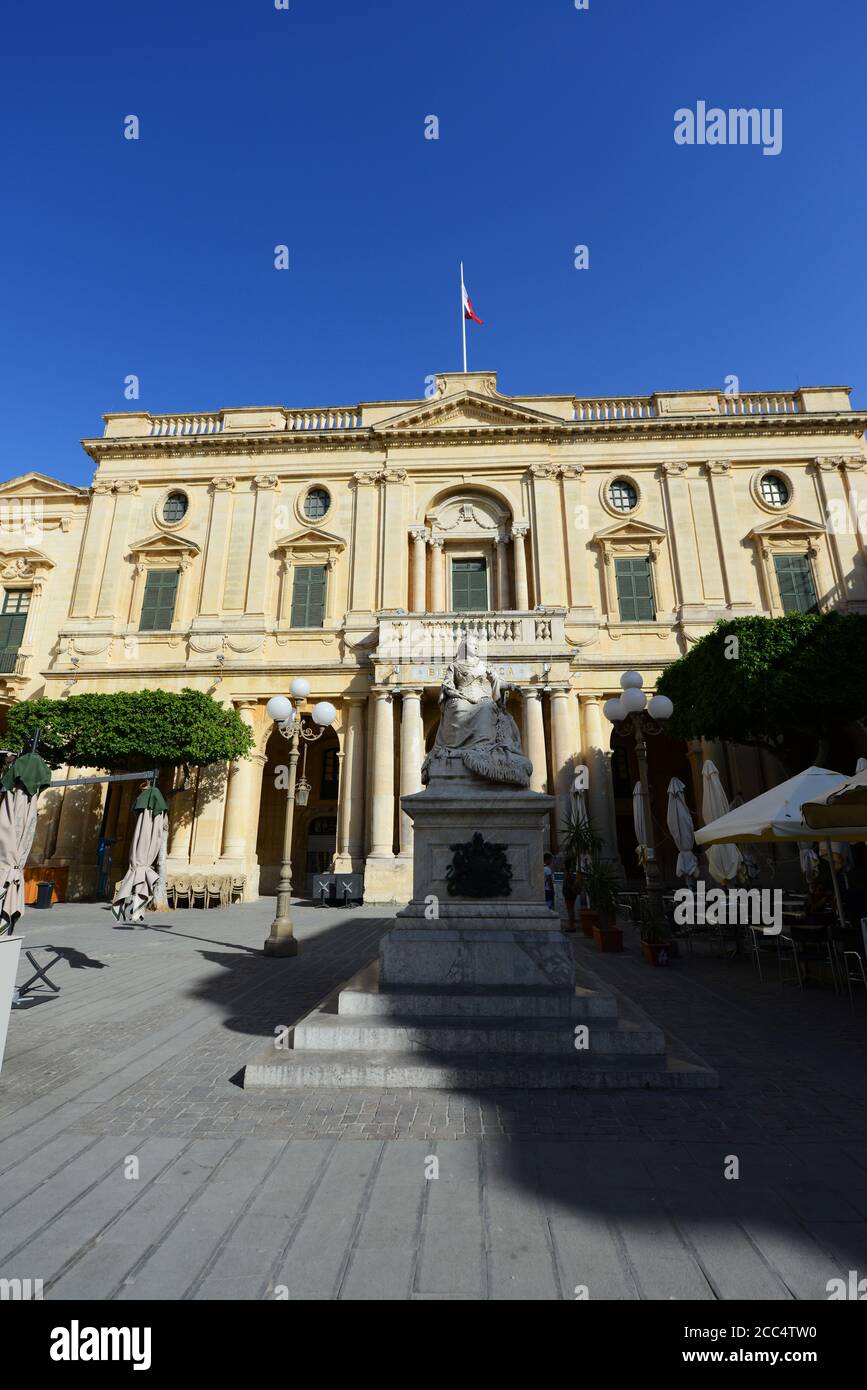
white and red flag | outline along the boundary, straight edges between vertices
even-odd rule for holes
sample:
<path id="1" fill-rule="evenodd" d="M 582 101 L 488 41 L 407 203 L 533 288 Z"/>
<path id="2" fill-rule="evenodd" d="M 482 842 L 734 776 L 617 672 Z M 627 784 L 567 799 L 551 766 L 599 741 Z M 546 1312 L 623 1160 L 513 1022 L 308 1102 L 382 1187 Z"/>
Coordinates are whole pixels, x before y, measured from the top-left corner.
<path id="1" fill-rule="evenodd" d="M 467 374 L 466 326 L 467 319 L 482 325 L 483 321 L 475 314 L 464 283 L 463 262 L 460 267 L 461 291 L 461 301 L 463 356 L 463 372 Z"/>
<path id="2" fill-rule="evenodd" d="M 475 313 L 465 287 L 463 285 L 463 298 L 464 316 L 466 320 L 471 320 L 481 325 L 483 322 Z"/>

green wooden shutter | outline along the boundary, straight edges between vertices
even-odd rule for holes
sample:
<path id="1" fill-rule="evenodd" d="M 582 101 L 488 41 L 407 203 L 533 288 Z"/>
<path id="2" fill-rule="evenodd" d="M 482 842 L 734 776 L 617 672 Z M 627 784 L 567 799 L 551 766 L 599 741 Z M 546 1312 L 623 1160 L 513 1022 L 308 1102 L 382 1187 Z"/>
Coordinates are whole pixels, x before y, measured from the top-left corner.
<path id="1" fill-rule="evenodd" d="M 9 672 L 14 670 L 17 656 L 25 630 L 31 595 L 31 590 L 4 590 L 2 609 L 0 613 L 0 671 Z"/>
<path id="2" fill-rule="evenodd" d="M 656 615 L 654 601 L 650 562 L 646 557 L 630 557 L 615 560 L 615 571 L 620 618 L 622 622 L 655 620 Z"/>
<path id="3" fill-rule="evenodd" d="M 179 575 L 177 571 L 160 569 L 147 572 L 144 596 L 140 619 L 139 631 L 167 631 L 171 629 L 174 613 Z"/>
<path id="4" fill-rule="evenodd" d="M 799 555 L 775 555 L 774 560 L 782 606 L 785 613 L 793 612 L 814 613 L 819 610 L 808 557 Z"/>
<path id="5" fill-rule="evenodd" d="M 324 622 L 326 582 L 326 566 L 302 566 L 294 569 L 291 621 L 292 627 L 322 627 Z"/>
<path id="6" fill-rule="evenodd" d="M 487 570 L 486 561 L 482 558 L 452 561 L 452 611 L 487 611 L 488 605 Z"/>

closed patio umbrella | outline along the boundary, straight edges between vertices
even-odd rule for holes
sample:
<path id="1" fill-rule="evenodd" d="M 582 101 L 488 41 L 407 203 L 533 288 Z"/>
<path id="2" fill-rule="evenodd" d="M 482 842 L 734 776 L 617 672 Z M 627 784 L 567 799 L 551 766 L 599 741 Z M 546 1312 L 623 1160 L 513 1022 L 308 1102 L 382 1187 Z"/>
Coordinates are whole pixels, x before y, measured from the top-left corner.
<path id="1" fill-rule="evenodd" d="M 702 817 L 706 826 L 729 813 L 729 802 L 721 783 L 718 770 L 712 760 L 706 760 L 702 769 Z M 744 858 L 735 844 L 714 844 L 707 852 L 708 865 L 711 875 L 720 884 L 737 879 Z M 701 844 L 700 833 L 695 839 Z"/>
<path id="2" fill-rule="evenodd" d="M 0 799 L 0 932 L 13 930 L 24 908 L 24 871 L 35 833 L 39 792 L 51 783 L 51 772 L 39 754 L 31 752 L 19 756 L 0 779 L 1 794 Z"/>
<path id="3" fill-rule="evenodd" d="M 129 868 L 117 888 L 111 910 L 117 921 L 142 921 L 142 911 L 152 899 L 159 879 L 158 861 L 165 834 L 167 805 L 160 791 L 155 787 L 149 787 L 140 794 L 133 806 L 137 816 L 132 838 Z"/>
<path id="4" fill-rule="evenodd" d="M 679 851 L 676 866 L 676 875 L 686 879 L 695 878 L 698 873 L 698 860 L 693 850 L 694 840 L 694 826 L 692 816 L 685 802 L 685 784 L 679 779 L 673 776 L 668 787 L 667 826 Z"/>
<path id="5" fill-rule="evenodd" d="M 638 862 L 642 867 L 646 866 L 649 856 L 649 839 L 647 821 L 647 813 L 640 781 L 635 783 L 633 794 L 633 819 L 637 845 L 636 851 Z"/>

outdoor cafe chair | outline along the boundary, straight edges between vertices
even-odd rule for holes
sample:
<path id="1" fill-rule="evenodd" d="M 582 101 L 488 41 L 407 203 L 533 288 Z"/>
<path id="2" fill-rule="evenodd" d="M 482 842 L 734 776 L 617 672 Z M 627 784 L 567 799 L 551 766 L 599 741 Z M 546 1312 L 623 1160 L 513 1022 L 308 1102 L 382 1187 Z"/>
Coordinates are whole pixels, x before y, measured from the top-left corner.
<path id="1" fill-rule="evenodd" d="M 865 968 L 864 961 L 859 952 L 852 950 L 848 950 L 843 952 L 843 977 L 847 984 L 850 1006 L 854 1012 L 854 998 L 852 988 L 853 983 L 862 985 L 867 993 L 867 974 Z"/>
<path id="2" fill-rule="evenodd" d="M 173 906 L 178 907 L 183 899 L 188 907 L 191 905 L 190 896 L 190 879 L 188 875 L 178 875 L 173 880 L 172 888 L 173 898 Z"/>
<path id="3" fill-rule="evenodd" d="M 210 906 L 212 899 L 222 908 L 228 904 L 228 885 L 230 881 L 225 875 L 209 875 L 206 882 L 206 895 L 205 906 Z"/>

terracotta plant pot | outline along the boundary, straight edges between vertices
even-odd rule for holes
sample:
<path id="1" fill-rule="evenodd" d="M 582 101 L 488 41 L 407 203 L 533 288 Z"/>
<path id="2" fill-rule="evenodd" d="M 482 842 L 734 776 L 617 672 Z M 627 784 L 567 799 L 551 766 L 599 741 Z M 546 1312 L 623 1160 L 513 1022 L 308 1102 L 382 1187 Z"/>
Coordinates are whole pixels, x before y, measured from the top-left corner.
<path id="1" fill-rule="evenodd" d="M 580 912 L 581 927 L 584 936 L 592 939 L 594 933 L 594 929 L 600 925 L 601 920 L 598 913 L 588 908 L 582 908 Z"/>
<path id="2" fill-rule="evenodd" d="M 607 927 L 593 926 L 593 937 L 596 947 L 603 952 L 620 952 L 623 948 L 623 935 L 622 930 L 616 927 Z"/>
<path id="3" fill-rule="evenodd" d="M 654 966 L 663 966 L 668 964 L 671 953 L 669 944 L 664 942 L 653 942 L 641 941 L 641 947 L 642 955 L 647 962 Z"/>

